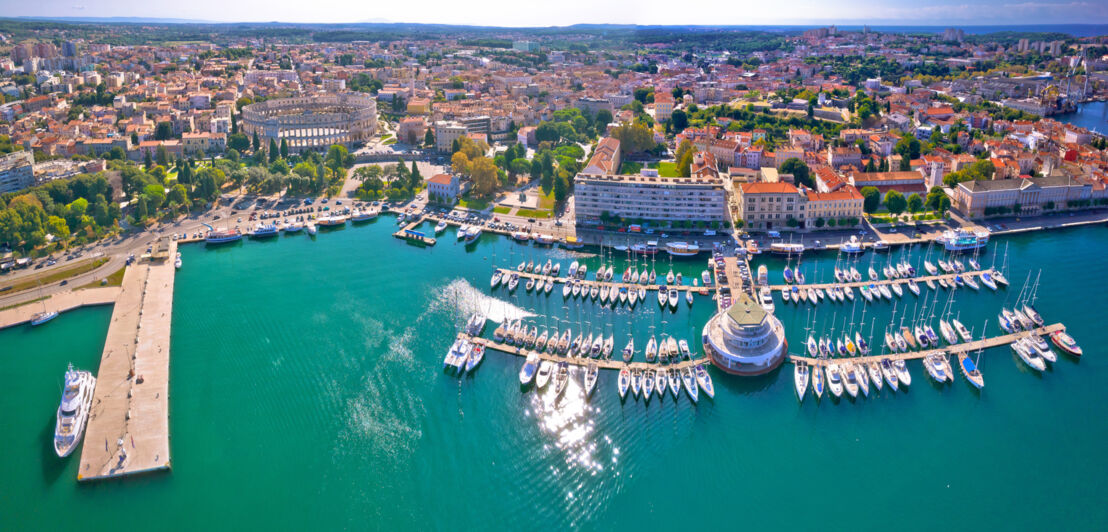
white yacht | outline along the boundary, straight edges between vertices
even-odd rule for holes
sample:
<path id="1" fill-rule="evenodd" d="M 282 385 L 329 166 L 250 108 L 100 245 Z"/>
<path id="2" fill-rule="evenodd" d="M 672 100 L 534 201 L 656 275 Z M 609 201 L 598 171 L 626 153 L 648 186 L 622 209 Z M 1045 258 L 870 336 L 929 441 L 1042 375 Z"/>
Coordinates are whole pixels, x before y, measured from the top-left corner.
<path id="1" fill-rule="evenodd" d="M 57 419 L 54 440 L 54 449 L 59 457 L 66 457 L 76 448 L 82 437 L 87 420 L 95 386 L 96 379 L 90 372 L 75 370 L 70 363 L 65 374 L 65 380 L 61 402 L 57 412 Z"/>

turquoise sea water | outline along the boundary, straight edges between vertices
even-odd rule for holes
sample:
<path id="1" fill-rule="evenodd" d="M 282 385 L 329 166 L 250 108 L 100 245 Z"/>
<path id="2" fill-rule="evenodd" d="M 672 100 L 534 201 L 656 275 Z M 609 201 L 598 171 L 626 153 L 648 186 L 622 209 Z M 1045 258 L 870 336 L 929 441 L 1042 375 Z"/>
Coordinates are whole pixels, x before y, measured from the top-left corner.
<path id="1" fill-rule="evenodd" d="M 592 400 L 584 401 L 578 372 L 560 403 L 518 387 L 519 358 L 490 351 L 475 375 L 458 379 L 441 372 L 443 354 L 469 311 L 535 314 L 531 322 L 615 333 L 619 349 L 633 330 L 640 354 L 652 327 L 694 340 L 712 311 L 711 299 L 699 297 L 693 307 L 660 313 L 653 295 L 634 313 L 563 300 L 558 289 L 549 297 L 487 289 L 491 265 L 551 256 L 570 264 L 566 251 L 533 249 L 488 234 L 470 251 L 455 243 L 452 228 L 431 248 L 418 248 L 391 237 L 392 219 L 383 218 L 369 225 L 222 247 L 183 246 L 184 268 L 177 274 L 171 356 L 171 473 L 77 486 L 77 455 L 59 462 L 48 444 L 66 361 L 95 371 L 110 315 L 108 307 L 69 312 L 44 327 L 0 330 L 0 371 L 10 379 L 0 399 L 0 473 L 5 480 L 0 519 L 6 529 L 58 529 L 79 518 L 84 529 L 154 526 L 163 529 L 460 529 L 526 526 L 537 529 L 723 526 L 730 528 L 954 528 L 1104 530 L 1108 511 L 1100 501 L 1108 469 L 1105 379 L 1102 258 L 1108 229 L 1096 227 L 994 239 L 1007 252 L 1013 286 L 997 293 L 958 291 L 952 307 L 977 334 L 986 318 L 993 334 L 999 305 L 1013 302 L 1028 272 L 1043 270 L 1037 307 L 1049 323 L 1063 321 L 1087 353 L 1079 362 L 1064 355 L 1042 376 L 1027 371 L 1006 347 L 982 354 L 985 391 L 975 393 L 961 377 L 942 387 L 932 385 L 914 361 L 912 390 L 865 399 L 796 403 L 790 366 L 762 378 L 731 378 L 713 370 L 717 398 L 690 405 L 688 398 L 619 402 L 613 372 L 604 372 Z M 807 307 L 782 306 L 777 309 L 796 351 L 811 321 L 821 330 L 861 321 L 861 307 L 824 303 L 811 318 Z M 834 254 L 808 256 L 803 264 L 809 280 L 830 278 Z M 892 304 L 869 305 L 864 320 L 880 329 L 891 320 Z M 689 279 L 704 268 L 704 257 L 673 264 Z M 761 256 L 753 264 L 768 264 L 772 282 L 779 282 L 783 261 Z M 907 293 L 896 315 L 918 313 L 917 299 Z M 935 313 L 941 313 L 948 293 L 942 292 Z"/>

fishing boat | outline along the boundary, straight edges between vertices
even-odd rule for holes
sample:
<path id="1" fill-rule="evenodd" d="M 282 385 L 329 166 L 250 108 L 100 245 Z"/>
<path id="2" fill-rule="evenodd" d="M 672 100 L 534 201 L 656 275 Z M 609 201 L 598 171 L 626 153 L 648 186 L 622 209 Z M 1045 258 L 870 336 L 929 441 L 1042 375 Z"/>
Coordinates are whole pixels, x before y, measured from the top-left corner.
<path id="1" fill-rule="evenodd" d="M 794 366 L 794 384 L 799 402 L 803 402 L 804 396 L 808 386 L 809 377 L 810 377 L 808 365 L 802 361 L 798 361 Z"/>
<path id="2" fill-rule="evenodd" d="M 60 457 L 65 457 L 72 453 L 82 438 L 92 402 L 96 381 L 95 377 L 88 371 L 75 370 L 70 363 L 65 374 L 61 400 L 56 415 L 56 424 L 53 442 L 55 452 Z"/>
<path id="3" fill-rule="evenodd" d="M 863 252 L 864 250 L 861 243 L 856 236 L 852 235 L 849 241 L 844 243 L 840 246 L 840 250 L 848 255 L 853 254 L 858 254 Z"/>
<path id="4" fill-rule="evenodd" d="M 712 380 L 705 367 L 704 364 L 698 364 L 695 368 L 695 375 L 697 383 L 702 391 L 704 391 L 710 398 L 714 398 L 714 388 Z"/>
<path id="5" fill-rule="evenodd" d="M 591 396 L 595 388 L 597 382 L 599 371 L 597 364 L 592 362 L 587 365 L 584 381 L 586 396 L 587 397 Z"/>
<path id="6" fill-rule="evenodd" d="M 553 375 L 556 368 L 552 361 L 544 360 L 540 363 L 536 378 L 536 387 L 541 389 L 545 387 Z"/>
<path id="7" fill-rule="evenodd" d="M 1054 344 L 1064 351 L 1076 357 L 1082 357 L 1083 351 L 1073 338 L 1064 331 L 1060 330 L 1050 334 L 1051 339 Z"/>
<path id="8" fill-rule="evenodd" d="M 687 395 L 694 404 L 698 402 L 699 394 L 699 389 L 692 371 L 690 368 L 686 367 L 681 372 L 681 379 Z"/>
<path id="9" fill-rule="evenodd" d="M 625 365 L 619 372 L 617 383 L 618 392 L 621 400 L 624 400 L 627 392 L 630 386 L 631 378 L 630 370 Z"/>
<path id="10" fill-rule="evenodd" d="M 890 244 L 886 241 L 882 240 L 878 240 L 873 243 L 873 251 L 886 251 L 890 249 Z"/>

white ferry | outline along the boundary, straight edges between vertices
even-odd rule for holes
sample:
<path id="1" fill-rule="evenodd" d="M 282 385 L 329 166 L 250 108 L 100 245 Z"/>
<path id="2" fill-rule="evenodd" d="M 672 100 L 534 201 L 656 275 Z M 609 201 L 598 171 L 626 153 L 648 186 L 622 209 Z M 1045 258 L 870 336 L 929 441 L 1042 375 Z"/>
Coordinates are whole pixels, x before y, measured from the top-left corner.
<path id="1" fill-rule="evenodd" d="M 987 230 L 971 231 L 960 229 L 945 231 L 939 239 L 947 251 L 955 252 L 970 251 L 982 248 L 988 244 L 990 234 Z"/>
<path id="2" fill-rule="evenodd" d="M 278 234 L 278 227 L 274 224 L 267 224 L 259 223 L 251 234 L 252 238 L 263 238 L 275 236 Z"/>
<path id="3" fill-rule="evenodd" d="M 316 219 L 316 225 L 322 227 L 327 227 L 345 225 L 346 219 L 344 216 L 324 216 Z"/>
<path id="4" fill-rule="evenodd" d="M 363 211 L 358 209 L 354 209 L 351 215 L 351 220 L 354 222 L 361 222 L 368 221 L 374 219 L 377 215 L 377 211 L 373 210 L 367 210 Z"/>
<path id="5" fill-rule="evenodd" d="M 92 399 L 96 380 L 90 372 L 74 370 L 71 363 L 65 374 L 65 382 L 61 402 L 57 412 L 57 419 L 54 440 L 54 447 L 58 457 L 65 457 L 72 453 L 82 438 Z"/>
<path id="6" fill-rule="evenodd" d="M 242 233 L 236 229 L 220 229 L 216 230 L 212 230 L 206 235 L 205 242 L 209 244 L 216 244 L 234 242 L 242 239 Z"/>
<path id="7" fill-rule="evenodd" d="M 770 246 L 770 252 L 775 254 L 796 255 L 801 255 L 804 251 L 804 245 L 800 243 L 772 243 Z"/>
<path id="8" fill-rule="evenodd" d="M 580 249 L 584 247 L 584 242 L 576 237 L 568 236 L 561 242 L 562 247 L 566 249 Z"/>
<path id="9" fill-rule="evenodd" d="M 544 234 L 537 234 L 534 239 L 535 243 L 539 245 L 551 245 L 555 242 L 555 238 L 553 236 Z"/>
<path id="10" fill-rule="evenodd" d="M 680 257 L 688 257 L 697 255 L 700 251 L 699 247 L 696 243 L 691 244 L 684 242 L 670 242 L 666 244 L 666 250 L 670 255 Z"/>
<path id="11" fill-rule="evenodd" d="M 530 241 L 531 237 L 530 233 L 523 231 L 517 231 L 512 233 L 512 238 L 516 240 L 521 242 L 525 242 Z"/>

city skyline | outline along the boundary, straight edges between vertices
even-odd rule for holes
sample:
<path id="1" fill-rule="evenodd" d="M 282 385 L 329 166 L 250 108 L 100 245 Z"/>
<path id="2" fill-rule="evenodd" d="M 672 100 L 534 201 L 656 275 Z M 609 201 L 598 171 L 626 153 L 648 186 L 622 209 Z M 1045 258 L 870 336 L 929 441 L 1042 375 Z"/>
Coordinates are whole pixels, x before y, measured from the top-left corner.
<path id="1" fill-rule="evenodd" d="M 325 0 L 308 4 L 275 4 L 251 1 L 228 5 L 208 0 L 184 4 L 152 4 L 133 0 L 113 1 L 100 0 L 70 1 L 48 0 L 39 3 L 4 6 L 5 15 L 11 17 L 57 18 L 103 18 L 158 19 L 173 22 L 193 22 L 375 23 L 380 22 L 469 25 L 507 27 L 543 27 L 582 24 L 685 25 L 770 25 L 877 24 L 913 26 L 1059 24 L 1108 24 L 1108 5 L 1088 2 L 1017 2 L 990 0 L 970 4 L 954 0 L 942 0 L 921 4 L 904 0 L 896 0 L 880 5 L 863 5 L 843 0 L 824 2 L 802 0 L 785 14 L 773 4 L 753 2 L 726 3 L 716 0 L 693 0 L 677 12 L 670 5 L 654 0 L 642 2 L 611 2 L 600 5 L 580 0 L 559 3 L 557 11 L 523 10 L 504 0 L 483 0 L 476 4 L 457 4 L 435 1 L 416 10 L 404 5 L 369 6 L 344 0 Z"/>

